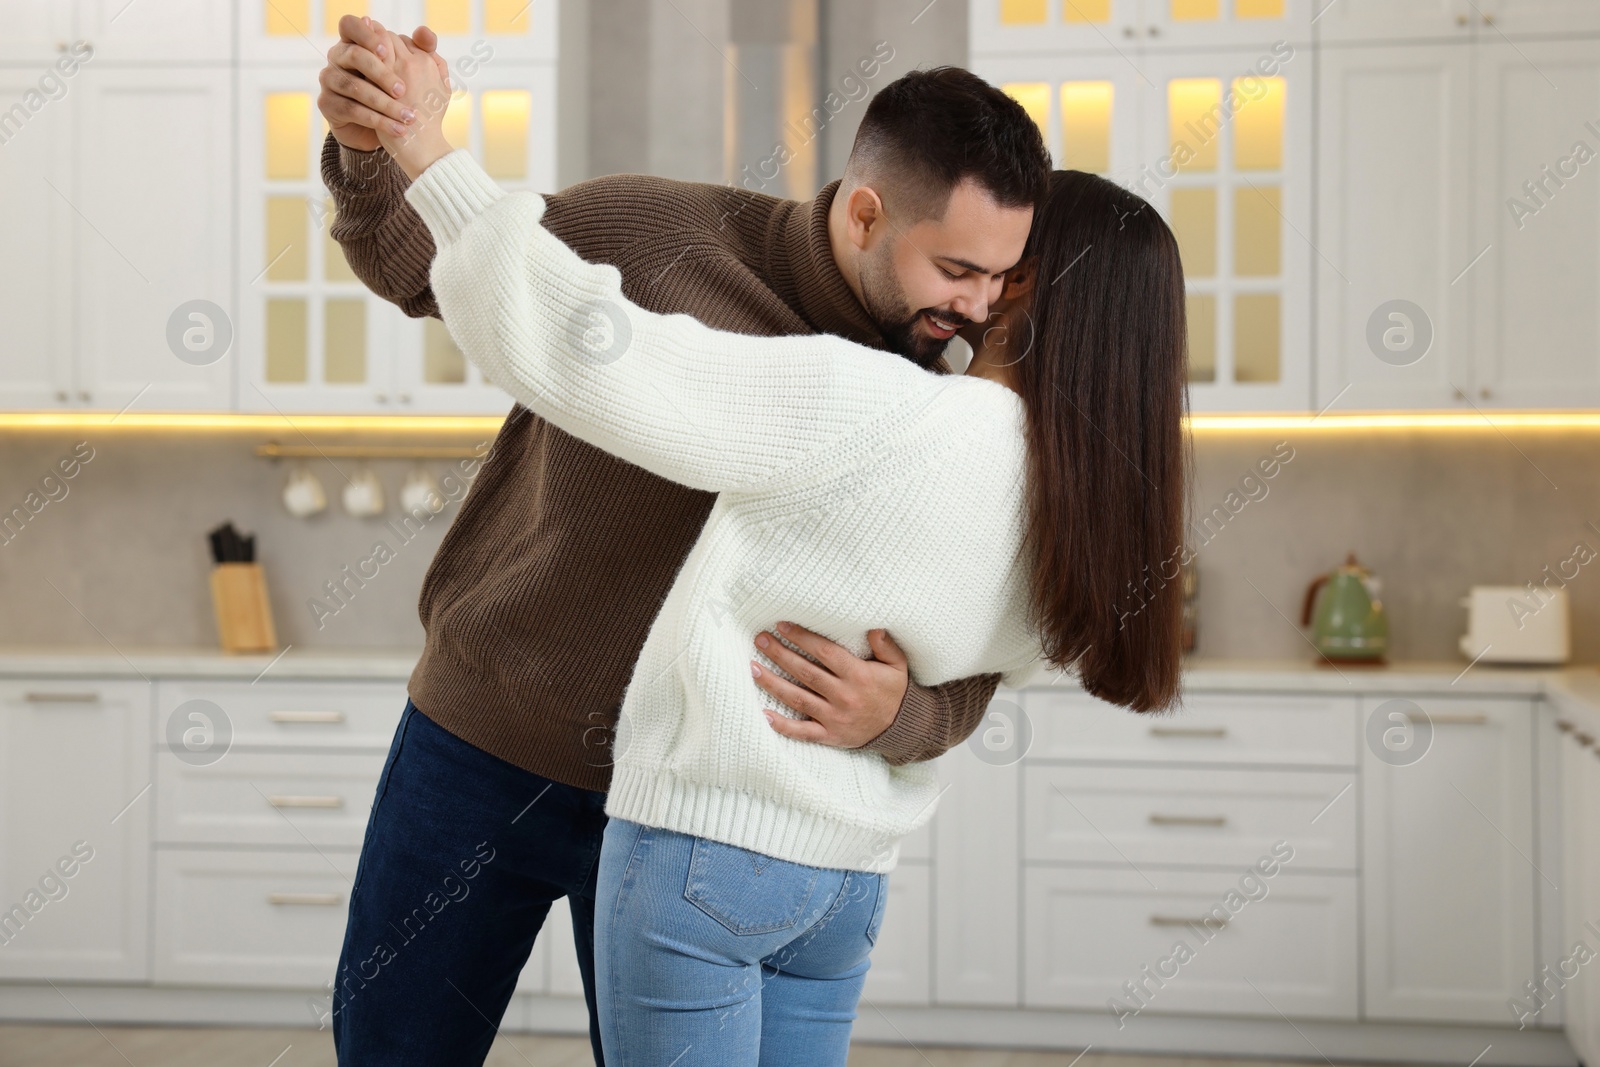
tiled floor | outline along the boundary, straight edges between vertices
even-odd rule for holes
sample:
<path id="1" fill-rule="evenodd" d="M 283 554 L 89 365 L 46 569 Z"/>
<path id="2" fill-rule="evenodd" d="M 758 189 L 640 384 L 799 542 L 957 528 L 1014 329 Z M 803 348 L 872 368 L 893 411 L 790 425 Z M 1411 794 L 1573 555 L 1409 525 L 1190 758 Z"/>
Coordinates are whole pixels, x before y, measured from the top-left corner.
<path id="1" fill-rule="evenodd" d="M 0 1067 L 335 1067 L 331 1038 L 326 1031 L 275 1029 L 229 1029 L 0 1025 Z M 1264 1061 L 1235 1061 L 1092 1054 L 1024 1052 L 923 1048 L 858 1044 L 852 1050 L 849 1067 L 1068 1067 L 1076 1062 L 1076 1067 L 1288 1067 Z M 587 1042 L 578 1038 L 502 1035 L 488 1057 L 489 1067 L 589 1067 L 592 1063 Z"/>

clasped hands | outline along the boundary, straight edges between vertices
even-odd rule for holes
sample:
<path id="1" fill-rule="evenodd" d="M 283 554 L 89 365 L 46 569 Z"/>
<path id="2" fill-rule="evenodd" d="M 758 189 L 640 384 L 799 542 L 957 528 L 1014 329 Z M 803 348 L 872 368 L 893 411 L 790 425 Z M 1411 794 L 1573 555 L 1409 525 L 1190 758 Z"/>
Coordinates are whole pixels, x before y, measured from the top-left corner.
<path id="1" fill-rule="evenodd" d="M 346 15 L 340 19 L 340 40 L 328 50 L 328 63 L 318 78 L 322 89 L 317 103 L 337 141 L 351 148 L 368 152 L 382 147 L 412 179 L 452 149 L 442 129 L 452 90 L 447 63 L 436 53 L 437 36 L 424 25 L 412 37 L 390 31 L 372 18 Z"/>

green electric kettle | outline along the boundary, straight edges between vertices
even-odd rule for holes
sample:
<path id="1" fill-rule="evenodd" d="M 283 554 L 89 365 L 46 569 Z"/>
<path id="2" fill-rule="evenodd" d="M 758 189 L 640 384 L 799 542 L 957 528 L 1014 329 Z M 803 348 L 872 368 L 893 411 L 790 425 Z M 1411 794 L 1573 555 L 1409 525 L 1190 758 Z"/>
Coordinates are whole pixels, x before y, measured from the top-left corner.
<path id="1" fill-rule="evenodd" d="M 1387 616 L 1378 595 L 1379 582 L 1351 553 L 1344 565 L 1313 580 L 1305 593 L 1301 625 L 1311 627 L 1313 642 L 1325 660 L 1340 662 L 1382 662 L 1386 656 L 1389 630 Z"/>

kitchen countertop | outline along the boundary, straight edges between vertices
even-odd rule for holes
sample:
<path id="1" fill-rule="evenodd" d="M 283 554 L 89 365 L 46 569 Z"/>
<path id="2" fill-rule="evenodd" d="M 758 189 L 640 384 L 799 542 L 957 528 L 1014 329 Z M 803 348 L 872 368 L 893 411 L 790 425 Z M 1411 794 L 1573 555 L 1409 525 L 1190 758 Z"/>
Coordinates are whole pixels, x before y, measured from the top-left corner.
<path id="1" fill-rule="evenodd" d="M 1309 691 L 1355 695 L 1379 692 L 1548 697 L 1562 714 L 1584 721 L 1590 731 L 1600 735 L 1600 666 L 1536 667 L 1468 666 L 1461 662 L 1398 662 L 1379 667 L 1325 666 L 1306 661 L 1195 660 L 1185 663 L 1185 687 L 1192 692 L 1243 691 Z M 290 649 L 279 654 L 231 654 L 207 648 L 168 648 L 105 650 L 55 646 L 0 649 L 0 679 L 11 677 L 191 678 L 301 680 L 330 678 L 407 681 L 421 649 Z M 1048 670 L 1029 688 L 1076 687 L 1070 676 Z"/>

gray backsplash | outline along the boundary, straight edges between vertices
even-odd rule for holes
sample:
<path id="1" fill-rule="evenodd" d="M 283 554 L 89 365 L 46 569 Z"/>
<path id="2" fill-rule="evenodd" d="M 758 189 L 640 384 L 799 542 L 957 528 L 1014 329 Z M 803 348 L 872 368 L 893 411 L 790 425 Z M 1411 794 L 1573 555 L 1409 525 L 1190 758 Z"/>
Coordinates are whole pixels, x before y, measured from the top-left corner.
<path id="1" fill-rule="evenodd" d="M 295 437 L 254 431 L 176 432 L 142 430 L 10 431 L 0 437 L 0 510 L 19 505 L 79 442 L 87 442 L 94 456 L 0 552 L 0 645 L 64 644 L 96 649 L 215 645 L 205 531 L 226 518 L 257 535 L 281 640 L 303 648 L 419 646 L 422 636 L 415 609 L 420 581 L 456 508 L 450 506 L 407 543 L 384 519 L 357 520 L 344 514 L 336 496 L 343 478 L 327 460 L 309 464 L 330 492 L 330 509 L 307 522 L 289 517 L 279 500 L 291 463 L 256 458 L 256 444 Z M 1200 654 L 1206 657 L 1302 659 L 1311 653 L 1296 624 L 1302 594 L 1310 579 L 1354 552 L 1383 579 L 1396 659 L 1454 659 L 1465 616 L 1458 602 L 1472 584 L 1523 584 L 1570 557 L 1578 541 L 1600 548 L 1600 481 L 1600 437 L 1577 431 L 1338 430 L 1201 432 L 1196 442 L 1196 511 L 1211 511 L 1283 440 L 1295 452 L 1274 478 L 1246 486 L 1231 503 L 1237 510 L 1200 549 Z M 1600 573 L 1586 566 L 1571 583 L 1574 661 L 1600 661 Z M 320 625 L 308 602 L 336 607 L 323 585 L 368 556 L 381 539 L 395 556 Z M 410 461 L 374 462 L 389 497 L 388 520 L 399 520 L 397 495 Z M 478 445 L 477 439 L 428 436 L 425 442 Z M 337 460 L 338 469 L 351 474 L 361 461 Z M 318 444 L 357 438 L 318 433 Z M 397 443 L 402 439 L 365 436 L 364 443 Z M 440 477 L 448 461 L 427 464 Z"/>

